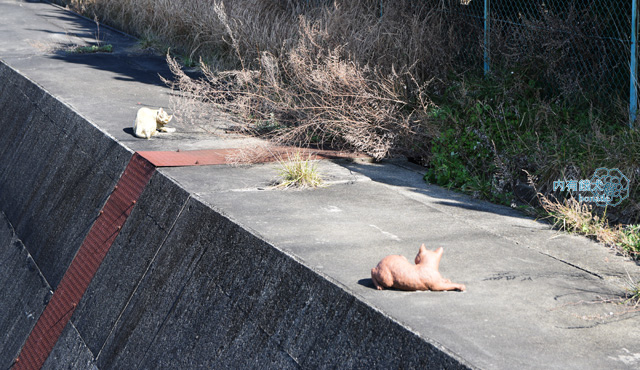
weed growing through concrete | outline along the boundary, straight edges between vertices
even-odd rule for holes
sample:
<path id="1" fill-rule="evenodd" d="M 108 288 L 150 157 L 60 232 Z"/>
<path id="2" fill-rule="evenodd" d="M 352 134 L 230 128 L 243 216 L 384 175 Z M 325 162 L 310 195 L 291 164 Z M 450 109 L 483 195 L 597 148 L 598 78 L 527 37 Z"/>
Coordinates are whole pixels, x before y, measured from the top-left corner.
<path id="1" fill-rule="evenodd" d="M 110 53 L 113 51 L 113 47 L 111 44 L 107 44 L 103 45 L 102 39 L 100 31 L 100 23 L 97 16 L 94 14 L 94 21 L 96 25 L 95 39 L 95 43 L 93 45 L 79 46 L 72 47 L 69 51 L 72 53 L 79 54 L 102 53 Z"/>
<path id="2" fill-rule="evenodd" d="M 280 167 L 279 171 L 280 181 L 275 187 L 278 188 L 285 189 L 293 187 L 302 188 L 310 187 L 314 188 L 322 185 L 323 181 L 317 169 L 318 162 L 312 159 L 310 153 L 305 160 L 299 151 L 293 154 L 289 154 L 287 159 L 279 158 L 278 160 Z"/>
<path id="3" fill-rule="evenodd" d="M 640 305 L 640 281 L 634 282 L 627 270 L 628 281 L 627 296 L 624 302 L 627 305 L 633 305 L 634 309 L 638 309 Z"/>
<path id="4" fill-rule="evenodd" d="M 112 51 L 112 47 L 111 43 L 106 45 L 99 46 L 95 45 L 83 46 L 78 46 L 72 49 L 71 50 L 72 53 L 80 54 L 95 53 L 111 53 Z"/>
<path id="5" fill-rule="evenodd" d="M 611 226 L 606 218 L 607 207 L 599 216 L 592 205 L 581 203 L 573 197 L 567 198 L 561 201 L 550 195 L 548 196 L 538 191 L 535 182 L 535 178 L 526 171 L 529 185 L 535 190 L 537 199 L 541 206 L 542 210 L 533 210 L 536 215 L 550 220 L 556 228 L 572 233 L 588 236 L 615 249 L 620 253 L 635 259 L 640 259 L 640 224 Z M 640 284 L 636 288 L 640 288 Z"/>
<path id="6" fill-rule="evenodd" d="M 635 307 L 638 307 L 640 304 L 640 282 L 637 282 L 633 287 L 629 289 L 628 294 L 628 298 L 626 301 L 627 304 L 631 304 Z"/>
<path id="7" fill-rule="evenodd" d="M 621 227 L 620 238 L 620 243 L 623 248 L 633 254 L 637 257 L 640 252 L 640 223 L 635 225 L 628 225 L 624 227 Z"/>

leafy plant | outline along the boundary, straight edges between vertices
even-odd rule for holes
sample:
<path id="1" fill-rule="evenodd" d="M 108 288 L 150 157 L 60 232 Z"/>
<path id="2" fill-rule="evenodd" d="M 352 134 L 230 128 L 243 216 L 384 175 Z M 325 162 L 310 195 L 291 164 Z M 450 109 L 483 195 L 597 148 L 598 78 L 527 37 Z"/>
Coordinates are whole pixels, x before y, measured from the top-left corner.
<path id="1" fill-rule="evenodd" d="M 491 151 L 482 141 L 478 134 L 471 130 L 462 130 L 446 129 L 438 138 L 434 139 L 431 150 L 430 167 L 425 176 L 426 181 L 450 188 L 457 188 L 469 193 L 486 197 L 490 196 L 491 187 L 489 175 L 493 169 L 493 156 Z"/>
<path id="2" fill-rule="evenodd" d="M 522 72 L 509 72 L 496 70 L 494 75 L 487 77 L 468 75 L 451 85 L 442 96 L 434 100 L 438 107 L 430 112 L 441 128 L 439 137 L 432 142 L 427 180 L 440 185 L 461 190 L 497 202 L 511 204 L 512 198 L 521 199 L 516 191 L 518 184 L 527 184 L 526 172 L 534 174 L 538 179 L 536 185 L 544 195 L 551 195 L 554 180 L 589 179 L 598 167 L 617 168 L 629 177 L 631 183 L 638 180 L 637 165 L 640 161 L 640 136 L 638 130 L 630 130 L 623 120 L 624 116 L 610 107 L 604 108 L 594 105 L 586 95 L 581 102 L 575 98 L 568 102 L 557 96 L 551 97 L 545 94 L 540 84 Z M 629 187 L 629 197 L 622 204 L 607 210 L 618 222 L 631 223 L 640 220 L 638 203 L 639 187 Z M 589 215 L 603 217 L 602 209 L 591 209 Z M 481 143 L 476 149 L 470 143 Z M 530 197 L 520 202 L 529 202 Z"/>

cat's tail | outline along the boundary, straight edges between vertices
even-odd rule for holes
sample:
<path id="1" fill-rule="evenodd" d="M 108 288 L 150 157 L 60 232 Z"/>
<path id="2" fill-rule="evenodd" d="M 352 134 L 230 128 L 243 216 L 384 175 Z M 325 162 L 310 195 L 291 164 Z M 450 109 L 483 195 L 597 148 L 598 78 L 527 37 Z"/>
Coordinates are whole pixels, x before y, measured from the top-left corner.
<path id="1" fill-rule="evenodd" d="M 377 272 L 377 268 L 372 268 L 371 271 L 371 277 L 374 284 L 377 290 L 382 290 L 384 289 L 382 285 L 378 282 L 376 278 Z"/>

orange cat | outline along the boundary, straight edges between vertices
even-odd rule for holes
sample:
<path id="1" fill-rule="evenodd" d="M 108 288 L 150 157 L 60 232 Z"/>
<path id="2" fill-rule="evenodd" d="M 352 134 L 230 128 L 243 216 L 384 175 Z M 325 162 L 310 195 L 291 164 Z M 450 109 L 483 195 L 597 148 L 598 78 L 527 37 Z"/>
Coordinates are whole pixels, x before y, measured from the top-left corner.
<path id="1" fill-rule="evenodd" d="M 415 265 L 411 264 L 404 256 L 396 255 L 391 255 L 384 258 L 380 261 L 376 267 L 371 270 L 371 276 L 374 284 L 379 291 L 385 288 L 393 288 L 410 291 L 421 290 L 443 291 L 450 290 L 456 290 L 463 291 L 466 289 L 465 285 L 453 283 L 449 280 L 442 277 L 438 270 L 440 261 L 443 253 L 443 248 L 441 247 L 434 251 L 427 250 L 423 243 L 420 248 L 419 252 L 415 258 Z"/>

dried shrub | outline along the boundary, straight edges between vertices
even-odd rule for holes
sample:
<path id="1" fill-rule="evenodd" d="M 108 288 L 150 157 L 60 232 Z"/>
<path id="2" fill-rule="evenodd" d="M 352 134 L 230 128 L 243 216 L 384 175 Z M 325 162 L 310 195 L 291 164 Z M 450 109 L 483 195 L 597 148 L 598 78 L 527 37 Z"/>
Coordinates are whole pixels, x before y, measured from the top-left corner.
<path id="1" fill-rule="evenodd" d="M 174 110 L 179 113 L 189 111 L 192 118 L 203 118 L 197 114 L 212 106 L 232 112 L 243 119 L 237 122 L 243 130 L 258 134 L 266 134 L 280 144 L 314 145 L 365 152 L 378 159 L 395 154 L 427 156 L 427 144 L 435 129 L 428 122 L 426 112 L 431 103 L 424 92 L 424 85 L 415 89 L 419 104 L 410 105 L 406 98 L 407 80 L 418 83 L 407 71 L 385 75 L 380 71 L 367 66 L 361 67 L 349 60 L 342 47 L 327 49 L 327 34 L 316 24 L 311 24 L 301 17 L 299 26 L 303 36 L 295 46 L 279 58 L 268 52 L 263 52 L 259 59 L 259 69 L 228 71 L 217 73 L 204 65 L 204 79 L 192 79 L 183 72 L 176 60 L 168 55 L 168 62 L 176 78 L 170 85 L 180 91 L 181 100 Z"/>

